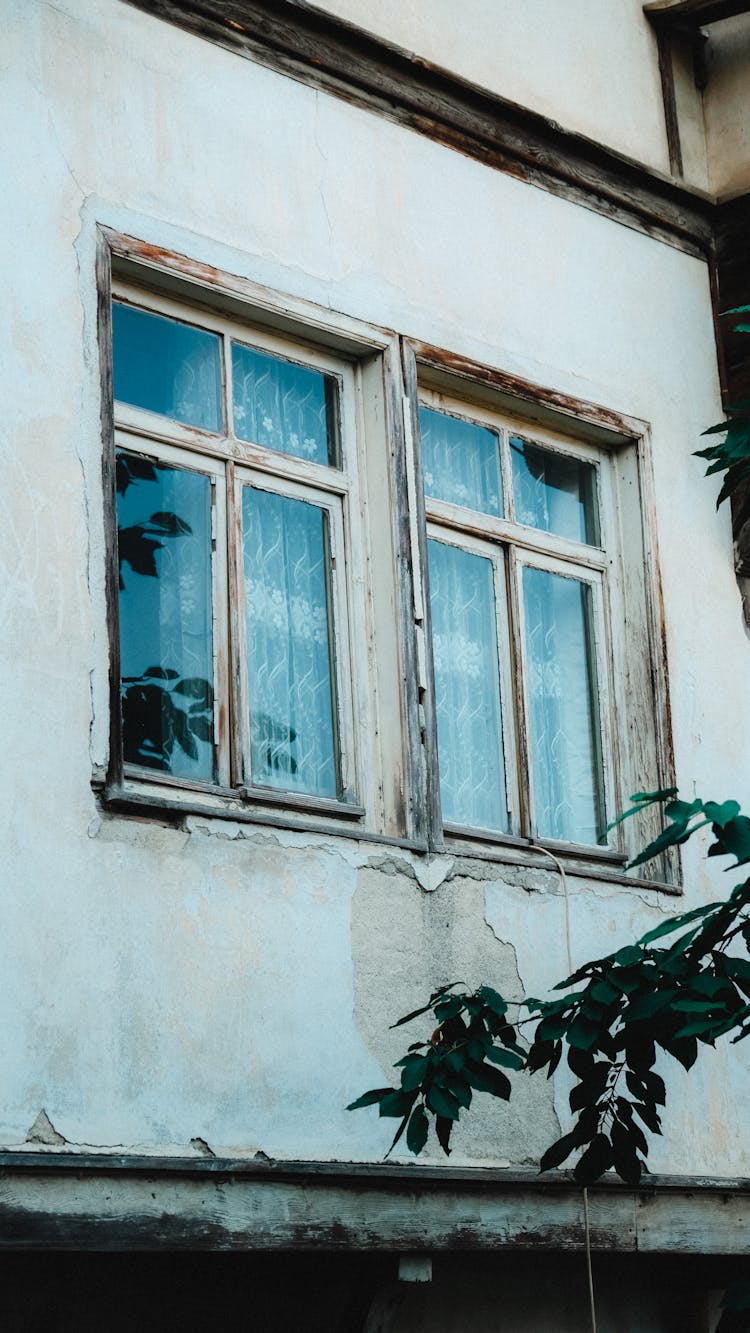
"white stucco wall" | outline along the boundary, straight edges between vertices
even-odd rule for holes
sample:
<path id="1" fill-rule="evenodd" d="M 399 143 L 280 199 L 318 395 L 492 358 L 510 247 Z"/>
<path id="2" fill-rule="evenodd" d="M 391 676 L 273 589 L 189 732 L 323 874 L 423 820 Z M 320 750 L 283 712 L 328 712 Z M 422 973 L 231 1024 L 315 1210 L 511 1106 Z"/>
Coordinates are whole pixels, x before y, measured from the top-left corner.
<path id="1" fill-rule="evenodd" d="M 460 5 L 448 0 L 317 0 L 315 7 L 335 15 L 473 83 L 554 120 L 563 126 L 666 173 L 669 165 L 656 43 L 651 25 L 644 16 L 642 0 L 617 0 L 613 5 L 594 0 L 468 0 Z"/>
<path id="2" fill-rule="evenodd" d="M 691 452 L 719 409 L 707 269 L 697 260 L 200 41 L 112 0 L 10 0 L 0 119 L 9 180 L 2 225 L 6 272 L 0 604 L 4 754 L 0 795 L 5 853 L 0 910 L 3 1096 L 0 1143 L 19 1143 L 43 1105 L 60 1133 L 76 1144 L 184 1150 L 195 1135 L 222 1149 L 281 1157 L 380 1158 L 393 1125 L 341 1108 L 364 1088 L 378 1084 L 403 1045 L 385 1026 L 424 994 L 449 958 L 476 975 L 537 992 L 567 972 L 560 884 L 554 872 L 536 874 L 534 893 L 502 867 L 457 866 L 432 896 L 419 887 L 410 854 L 352 842 L 188 820 L 187 832 L 100 814 L 91 790 L 92 762 L 103 762 L 107 730 L 98 369 L 93 262 L 97 222 L 290 293 L 391 328 L 646 420 L 652 424 L 677 768 L 683 790 L 749 799 L 747 659 L 726 514 L 714 515 L 714 491 Z M 733 1175 L 750 1173 L 747 1077 L 737 1047 L 704 1057 L 689 1078 L 676 1074 L 666 1137 L 654 1148 L 653 1169 Z M 652 893 L 571 881 L 572 948 L 576 962 L 628 941 L 675 904 Z M 544 1090 L 525 1091 L 457 1141 L 455 1160 L 534 1161 L 564 1114 L 563 1086 L 554 1109 Z M 691 845 L 685 853 L 687 906 L 726 886 Z"/>

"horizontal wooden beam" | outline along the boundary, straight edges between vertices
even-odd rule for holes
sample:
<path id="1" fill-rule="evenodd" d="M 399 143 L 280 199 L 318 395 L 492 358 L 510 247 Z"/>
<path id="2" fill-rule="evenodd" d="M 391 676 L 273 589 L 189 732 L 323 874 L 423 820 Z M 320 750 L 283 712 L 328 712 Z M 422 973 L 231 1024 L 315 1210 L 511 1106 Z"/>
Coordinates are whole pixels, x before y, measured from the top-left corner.
<path id="1" fill-rule="evenodd" d="M 448 71 L 298 0 L 125 0 L 136 8 L 282 73 L 380 115 L 496 169 L 575 202 L 695 255 L 706 255 L 711 248 L 712 199 L 584 137 L 565 130 L 555 122 L 462 79 Z"/>
<path id="2" fill-rule="evenodd" d="M 645 15 L 653 22 L 660 24 L 678 23 L 699 26 L 706 26 L 718 21 L 750 12 L 750 0 L 651 0 L 643 6 Z"/>
<path id="3" fill-rule="evenodd" d="M 435 1166 L 252 1161 L 217 1158 L 138 1158 L 52 1152 L 0 1153 L 0 1248 L 7 1250 L 292 1250 L 425 1252 L 506 1249 L 580 1251 L 587 1243 L 583 1193 L 566 1172 L 541 1179 L 537 1173 Z M 597 1251 L 730 1255 L 746 1252 L 750 1241 L 750 1181 L 648 1177 L 639 1190 L 609 1181 L 589 1189 L 590 1244 Z"/>

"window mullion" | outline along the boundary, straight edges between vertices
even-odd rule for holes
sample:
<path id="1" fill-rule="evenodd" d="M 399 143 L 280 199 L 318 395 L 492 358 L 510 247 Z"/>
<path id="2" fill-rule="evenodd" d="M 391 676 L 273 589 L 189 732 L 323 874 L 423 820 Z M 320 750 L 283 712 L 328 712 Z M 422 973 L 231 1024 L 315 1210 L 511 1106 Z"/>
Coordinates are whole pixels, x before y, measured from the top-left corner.
<path id="1" fill-rule="evenodd" d="M 516 769 L 518 777 L 518 794 L 521 835 L 530 837 L 535 826 L 530 766 L 530 750 L 528 726 L 527 691 L 527 668 L 521 587 L 522 566 L 515 547 L 511 545 L 507 549 L 508 597 L 516 731 Z"/>
<path id="2" fill-rule="evenodd" d="M 237 478 L 235 464 L 230 461 L 227 465 L 227 530 L 229 617 L 230 692 L 231 786 L 243 786 L 249 781 L 249 715 L 247 695 L 246 638 L 242 608 L 245 604 L 244 569 L 242 556 L 241 481 Z"/>

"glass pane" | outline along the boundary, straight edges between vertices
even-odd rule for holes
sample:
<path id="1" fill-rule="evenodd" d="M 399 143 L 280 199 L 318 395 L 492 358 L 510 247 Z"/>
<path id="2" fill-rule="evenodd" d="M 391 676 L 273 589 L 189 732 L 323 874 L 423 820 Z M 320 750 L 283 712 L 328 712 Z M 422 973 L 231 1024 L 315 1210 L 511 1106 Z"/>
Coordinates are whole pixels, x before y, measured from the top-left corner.
<path id="1" fill-rule="evenodd" d="M 235 432 L 240 439 L 325 465 L 337 463 L 336 402 L 337 385 L 334 377 L 233 342 L 232 349 L 234 416 Z"/>
<path id="2" fill-rule="evenodd" d="M 502 484 L 500 466 L 499 437 L 494 431 L 427 408 L 420 408 L 421 453 L 425 492 L 429 497 L 464 506 L 495 516 L 501 516 L 503 511 Z"/>
<path id="3" fill-rule="evenodd" d="M 304 501 L 248 487 L 243 490 L 244 557 L 251 729 L 251 765 L 253 781 L 266 786 L 335 798 L 339 791 L 335 713 L 328 520 L 324 509 Z"/>
<path id="4" fill-rule="evenodd" d="M 212 599 L 211 570 L 211 483 L 207 476 L 157 463 L 136 455 L 120 452 L 117 458 L 118 539 L 121 586 L 119 600 L 124 761 L 184 777 L 211 780 L 214 776 Z"/>
<path id="5" fill-rule="evenodd" d="M 592 588 L 579 580 L 525 566 L 523 572 L 529 700 L 532 780 L 538 835 L 594 845 L 604 830 L 604 811 L 596 663 L 593 636 Z"/>
<path id="6" fill-rule="evenodd" d="M 510 439 L 516 519 L 520 522 L 577 541 L 597 545 L 600 539 L 596 490 L 596 471 L 594 466 L 570 455 L 566 455 L 542 448 L 513 435 Z"/>
<path id="7" fill-rule="evenodd" d="M 114 399 L 167 416 L 183 423 L 214 432 L 222 431 L 221 372 L 220 339 L 215 335 L 183 323 L 118 303 L 112 303 Z"/>
<path id="8" fill-rule="evenodd" d="M 428 542 L 441 803 L 444 821 L 500 831 L 509 830 L 504 772 L 495 595 L 493 566 L 491 560 L 437 541 Z"/>

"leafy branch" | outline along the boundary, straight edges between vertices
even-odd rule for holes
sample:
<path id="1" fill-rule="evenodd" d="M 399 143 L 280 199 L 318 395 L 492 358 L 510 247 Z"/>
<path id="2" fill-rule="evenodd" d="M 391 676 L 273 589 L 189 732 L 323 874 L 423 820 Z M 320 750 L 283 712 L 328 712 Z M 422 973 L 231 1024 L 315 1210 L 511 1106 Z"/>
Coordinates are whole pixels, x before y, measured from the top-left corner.
<path id="1" fill-rule="evenodd" d="M 413 1043 L 398 1062 L 401 1086 L 373 1089 L 349 1105 L 350 1110 L 377 1104 L 381 1116 L 400 1120 L 389 1153 L 405 1132 L 407 1147 L 417 1155 L 426 1146 L 432 1122 L 441 1148 L 448 1155 L 453 1127 L 478 1091 L 508 1101 L 514 1073 L 553 1075 L 564 1054 L 576 1081 L 570 1094 L 570 1108 L 577 1115 L 573 1129 L 552 1144 L 541 1159 L 541 1171 L 561 1166 L 575 1150 L 583 1150 L 573 1172 L 580 1184 L 591 1183 L 612 1167 L 628 1184 L 637 1184 L 646 1165 L 648 1142 L 645 1131 L 661 1134 L 660 1108 L 665 1105 L 665 1084 L 654 1068 L 660 1049 L 689 1069 L 695 1061 L 700 1043 L 712 1046 L 719 1037 L 733 1033 L 734 1043 L 750 1035 L 750 958 L 737 955 L 738 946 L 750 955 L 750 878 L 735 886 L 728 898 L 670 917 L 631 945 L 582 966 L 553 989 L 566 994 L 545 1000 L 526 997 L 511 1018 L 509 1002 L 488 985 L 466 992 L 455 983 L 436 990 L 425 1005 L 397 1020 L 396 1028 L 431 1012 L 436 1024 L 431 1038 Z M 635 866 L 686 840 L 703 827 L 712 829 L 708 856 L 732 856 L 731 868 L 750 863 L 750 821 L 735 801 L 680 801 L 672 790 L 637 794 L 621 820 L 655 803 L 663 806 L 666 824 L 659 836 L 631 863 Z M 535 1024 L 529 1041 L 522 1030 Z"/>

